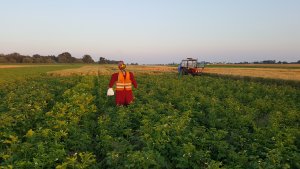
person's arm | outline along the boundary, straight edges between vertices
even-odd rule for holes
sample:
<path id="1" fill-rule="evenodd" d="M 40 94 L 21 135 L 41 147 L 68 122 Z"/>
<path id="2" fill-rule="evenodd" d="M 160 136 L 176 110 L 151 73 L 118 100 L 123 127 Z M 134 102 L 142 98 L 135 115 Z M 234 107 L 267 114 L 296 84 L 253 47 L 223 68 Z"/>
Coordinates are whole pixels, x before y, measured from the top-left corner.
<path id="1" fill-rule="evenodd" d="M 137 83 L 132 72 L 130 72 L 130 79 L 134 87 L 137 88 Z"/>
<path id="2" fill-rule="evenodd" d="M 113 75 L 112 73 L 111 79 L 109 83 L 109 88 L 112 88 L 115 83 L 118 79 L 118 73 L 114 73 Z"/>

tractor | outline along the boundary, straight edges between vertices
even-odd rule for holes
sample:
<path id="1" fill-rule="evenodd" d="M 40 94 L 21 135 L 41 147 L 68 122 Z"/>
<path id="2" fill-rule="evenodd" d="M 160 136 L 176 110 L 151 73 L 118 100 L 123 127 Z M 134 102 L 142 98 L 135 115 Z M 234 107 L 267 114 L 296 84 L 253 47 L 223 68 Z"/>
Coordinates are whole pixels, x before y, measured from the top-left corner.
<path id="1" fill-rule="evenodd" d="M 197 59 L 189 58 L 188 58 L 183 60 L 182 60 L 178 67 L 178 70 L 179 76 L 184 75 L 186 75 L 191 74 L 192 76 L 201 75 L 204 69 L 204 63 L 199 64 Z"/>

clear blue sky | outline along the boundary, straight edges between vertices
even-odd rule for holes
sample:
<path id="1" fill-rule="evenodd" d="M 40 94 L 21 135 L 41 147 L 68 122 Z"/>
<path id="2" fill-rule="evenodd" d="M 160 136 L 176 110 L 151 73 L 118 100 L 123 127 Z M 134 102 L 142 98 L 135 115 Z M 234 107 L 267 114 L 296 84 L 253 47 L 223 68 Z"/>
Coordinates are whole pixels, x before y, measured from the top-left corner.
<path id="1" fill-rule="evenodd" d="M 88 53 L 96 60 L 100 57 L 128 62 L 149 63 L 166 63 L 177 62 L 186 57 L 192 57 L 207 61 L 237 62 L 242 61 L 257 61 L 271 59 L 286 61 L 295 61 L 300 60 L 300 0 L 294 0 L 13 0 L 12 0 L 0 0 L 0 53 L 6 54 L 14 52 L 30 55 L 36 54 L 47 55 L 57 55 L 66 51 L 79 58 Z"/>

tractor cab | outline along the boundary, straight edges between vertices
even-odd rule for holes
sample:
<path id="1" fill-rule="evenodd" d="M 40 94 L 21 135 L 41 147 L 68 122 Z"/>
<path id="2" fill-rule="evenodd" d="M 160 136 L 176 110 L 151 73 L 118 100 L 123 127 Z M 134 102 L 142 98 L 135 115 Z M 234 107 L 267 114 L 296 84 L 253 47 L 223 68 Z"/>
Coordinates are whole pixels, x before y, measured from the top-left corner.
<path id="1" fill-rule="evenodd" d="M 198 63 L 198 60 L 196 59 L 191 58 L 187 58 L 187 59 L 182 60 L 178 67 L 178 71 L 180 75 L 186 75 L 190 74 L 194 76 L 197 75 L 201 75 L 204 68 L 204 63 L 202 64 Z"/>
<path id="2" fill-rule="evenodd" d="M 196 59 L 188 58 L 184 60 L 182 60 L 181 65 L 181 67 L 190 68 L 196 68 L 197 66 L 197 60 Z"/>

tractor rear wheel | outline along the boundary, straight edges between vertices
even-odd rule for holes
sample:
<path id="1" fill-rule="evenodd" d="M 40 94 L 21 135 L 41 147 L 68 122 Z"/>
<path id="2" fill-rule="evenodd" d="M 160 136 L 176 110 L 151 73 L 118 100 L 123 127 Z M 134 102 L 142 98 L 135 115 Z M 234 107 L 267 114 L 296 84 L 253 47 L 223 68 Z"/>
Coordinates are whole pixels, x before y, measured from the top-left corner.
<path id="1" fill-rule="evenodd" d="M 186 69 L 182 69 L 183 73 L 181 74 L 185 75 L 188 75 L 188 70 Z"/>

